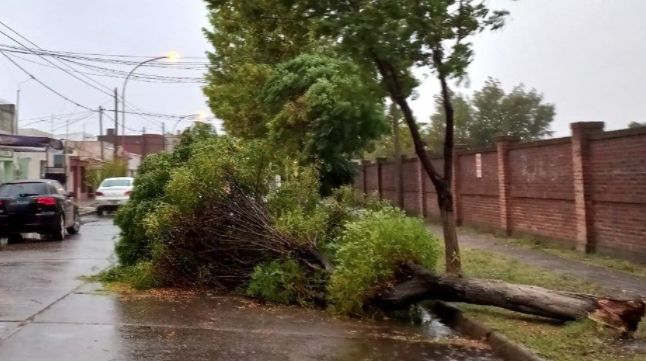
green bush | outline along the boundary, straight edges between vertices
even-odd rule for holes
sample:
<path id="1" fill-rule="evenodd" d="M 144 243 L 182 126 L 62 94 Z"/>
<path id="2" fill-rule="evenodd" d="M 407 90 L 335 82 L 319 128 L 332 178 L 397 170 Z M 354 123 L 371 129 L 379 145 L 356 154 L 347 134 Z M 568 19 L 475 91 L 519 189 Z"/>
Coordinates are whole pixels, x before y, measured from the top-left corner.
<path id="1" fill-rule="evenodd" d="M 146 157 L 139 170 L 139 175 L 135 178 L 134 191 L 129 202 L 118 210 L 114 223 L 120 227 L 120 237 L 115 249 L 121 265 L 131 266 L 142 260 L 150 260 L 151 254 L 151 240 L 147 237 L 144 219 L 158 207 L 164 194 L 164 189 L 170 177 L 173 164 L 171 155 L 163 153 Z"/>
<path id="2" fill-rule="evenodd" d="M 286 304 L 297 303 L 304 304 L 308 298 L 307 279 L 295 260 L 289 259 L 284 261 L 280 260 L 275 260 L 268 263 L 257 265 L 252 273 L 250 281 L 246 289 L 246 294 L 251 297 L 263 299 L 268 301 Z"/>
<path id="3" fill-rule="evenodd" d="M 163 153 L 148 156 L 143 161 L 135 178 L 133 193 L 128 203 L 119 209 L 115 218 L 115 224 L 120 227 L 120 238 L 116 246 L 116 252 L 121 265 L 132 266 L 141 261 L 150 261 L 152 257 L 153 240 L 149 237 L 146 230 L 145 221 L 161 204 L 165 194 L 165 190 L 174 169 L 180 166 L 189 159 L 198 145 L 215 137 L 215 133 L 209 125 L 199 125 L 195 127 L 185 130 L 173 154 Z"/>
<path id="4" fill-rule="evenodd" d="M 414 262 L 434 270 L 439 254 L 439 242 L 429 233 L 421 219 L 408 217 L 400 210 L 393 208 L 384 208 L 377 211 L 367 211 L 359 220 L 348 223 L 339 243 L 336 257 L 337 265 L 328 285 L 328 295 L 335 311 L 346 314 L 360 314 L 364 312 L 364 303 L 376 289 L 390 281 L 399 264 L 406 262 Z"/>

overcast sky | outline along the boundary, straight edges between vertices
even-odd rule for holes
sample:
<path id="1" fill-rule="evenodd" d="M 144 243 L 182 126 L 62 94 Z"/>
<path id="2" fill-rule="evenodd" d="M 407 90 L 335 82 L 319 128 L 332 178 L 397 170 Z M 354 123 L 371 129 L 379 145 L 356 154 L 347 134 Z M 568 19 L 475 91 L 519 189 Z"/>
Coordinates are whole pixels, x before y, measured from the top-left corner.
<path id="1" fill-rule="evenodd" d="M 569 122 L 582 121 L 605 121 L 607 130 L 622 128 L 632 121 L 646 121 L 646 23 L 642 20 L 646 10 L 646 0 L 524 0 L 518 1 L 490 0 L 490 7 L 508 9 L 512 13 L 507 25 L 502 31 L 484 34 L 475 40 L 476 59 L 470 68 L 470 87 L 458 89 L 467 94 L 480 87 L 489 76 L 499 79 L 507 90 L 520 83 L 543 93 L 547 102 L 555 103 L 557 115 L 552 127 L 559 136 L 569 135 Z M 207 25 L 205 5 L 199 0 L 121 0 L 99 1 L 75 0 L 3 0 L 0 19 L 43 48 L 62 51 L 160 56 L 172 49 L 185 56 L 203 56 L 209 48 L 200 28 Z M 158 84 L 131 82 L 128 86 L 127 99 L 139 109 L 156 113 L 189 114 L 207 111 L 206 103 L 198 84 Z M 21 62 L 25 67 L 54 88 L 77 102 L 92 107 L 112 107 L 109 97 L 56 70 L 33 64 Z M 22 84 L 20 115 L 22 125 L 34 122 L 33 118 L 82 110 L 56 96 L 33 81 Z M 18 83 L 29 77 L 0 56 L 0 98 L 14 102 Z M 429 78 L 418 90 L 419 98 L 413 103 L 418 120 L 425 121 L 433 110 L 433 98 L 437 93 L 436 82 Z M 129 114 L 126 124 L 132 128 L 159 131 L 159 122 Z M 71 125 L 71 131 L 98 131 L 98 116 Z M 108 87 L 121 87 L 121 80 L 110 78 L 97 78 Z M 63 133 L 65 121 L 62 117 L 54 122 L 58 133 Z M 49 121 L 35 124 L 47 132 L 52 127 Z M 12 44 L 11 40 L 0 34 L 0 44 Z M 172 129 L 176 121 L 166 120 L 167 129 Z M 189 125 L 190 121 L 183 121 L 178 128 Z"/>

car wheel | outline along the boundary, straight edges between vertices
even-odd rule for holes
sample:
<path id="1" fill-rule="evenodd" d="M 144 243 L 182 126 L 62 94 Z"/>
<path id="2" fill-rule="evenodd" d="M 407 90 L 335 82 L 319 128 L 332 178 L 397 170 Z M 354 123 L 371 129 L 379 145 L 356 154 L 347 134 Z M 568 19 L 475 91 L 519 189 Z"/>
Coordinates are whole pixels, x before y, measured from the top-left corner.
<path id="1" fill-rule="evenodd" d="M 63 215 L 62 214 L 59 218 L 58 224 L 55 226 L 51 234 L 51 239 L 55 241 L 60 241 L 64 240 L 65 236 L 65 220 Z"/>
<path id="2" fill-rule="evenodd" d="M 102 215 L 103 217 L 104 212 L 103 208 L 99 207 L 98 206 L 96 213 L 97 211 L 97 216 L 101 217 Z"/>
<path id="3" fill-rule="evenodd" d="M 71 227 L 67 228 L 67 232 L 72 235 L 77 234 L 79 233 L 81 226 L 81 219 L 79 214 L 77 210 L 74 215 L 74 223 Z"/>

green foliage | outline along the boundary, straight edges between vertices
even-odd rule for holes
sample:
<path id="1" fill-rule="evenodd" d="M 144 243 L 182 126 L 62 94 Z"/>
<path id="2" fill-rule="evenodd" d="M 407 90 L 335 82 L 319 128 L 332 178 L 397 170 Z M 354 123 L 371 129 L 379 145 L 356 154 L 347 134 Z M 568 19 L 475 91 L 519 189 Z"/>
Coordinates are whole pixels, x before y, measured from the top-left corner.
<path id="1" fill-rule="evenodd" d="M 108 161 L 102 164 L 100 168 L 91 169 L 86 173 L 85 180 L 86 184 L 92 188 L 92 189 L 96 190 L 104 179 L 108 178 L 119 177 L 123 177 L 127 176 L 127 162 L 120 160 L 115 161 Z"/>
<path id="2" fill-rule="evenodd" d="M 428 231 L 422 219 L 407 217 L 399 210 L 392 208 L 385 208 L 377 211 L 370 211 L 358 220 L 347 224 L 337 254 L 337 267 L 331 277 L 328 287 L 329 297 L 336 311 L 345 314 L 361 314 L 364 310 L 364 303 L 376 289 L 388 282 L 393 276 L 399 264 L 406 262 L 414 262 L 431 269 L 435 268 L 439 253 L 439 243 Z"/>
<path id="3" fill-rule="evenodd" d="M 131 266 L 142 260 L 149 260 L 151 255 L 151 243 L 146 234 L 144 221 L 148 214 L 156 209 L 164 193 L 164 189 L 170 178 L 170 174 L 173 164 L 171 155 L 164 153 L 147 156 L 140 166 L 134 185 L 134 191 L 128 203 L 119 209 L 115 218 L 115 224 L 119 226 L 121 231 L 115 250 L 121 264 L 125 266 Z"/>
<path id="4" fill-rule="evenodd" d="M 246 294 L 251 297 L 254 297 L 277 303 L 290 304 L 294 303 L 305 304 L 311 297 L 311 292 L 308 288 L 308 281 L 305 275 L 296 261 L 292 259 L 286 260 L 276 260 L 256 266 L 246 289 Z"/>
<path id="5" fill-rule="evenodd" d="M 387 128 L 383 113 L 382 95 L 377 86 L 374 77 L 368 77 L 350 62 L 316 54 L 305 54 L 278 65 L 273 74 L 267 81 L 262 93 L 264 101 L 273 116 L 268 125 L 271 138 L 277 146 L 283 149 L 288 153 L 299 154 L 302 164 L 314 164 L 319 167 L 322 193 L 327 195 L 334 188 L 352 181 L 353 167 L 349 160 L 359 155 L 369 142 L 385 132 Z"/>
<path id="6" fill-rule="evenodd" d="M 459 94 L 453 97 L 453 103 L 455 111 L 455 141 L 474 148 L 488 146 L 493 144 L 495 136 L 500 134 L 516 136 L 525 141 L 538 139 L 552 134 L 549 128 L 555 114 L 554 105 L 543 102 L 543 96 L 534 89 L 526 91 L 522 85 L 517 86 L 509 93 L 505 93 L 499 81 L 490 78 L 481 90 L 475 92 L 472 99 Z M 441 98 L 436 98 L 436 112 L 431 118 L 432 122 L 429 133 L 430 147 L 437 152 L 441 152 L 444 140 L 445 118 L 444 109 Z"/>
<path id="7" fill-rule="evenodd" d="M 151 262 L 140 262 L 131 266 L 119 266 L 113 267 L 103 272 L 98 275 L 99 280 L 106 282 L 119 282 L 128 284 L 137 289 L 148 289 L 158 287 L 162 285 L 162 281 L 155 272 L 155 270 Z"/>
<path id="8" fill-rule="evenodd" d="M 215 51 L 208 54 L 210 65 L 207 77 L 208 82 L 204 90 L 211 110 L 219 118 L 223 120 L 224 128 L 229 135 L 250 138 L 265 137 L 267 130 L 267 122 L 270 118 L 257 94 L 259 85 L 263 85 L 272 73 L 273 65 L 292 58 L 309 48 L 313 43 L 312 36 L 297 22 L 286 22 L 277 27 L 275 22 L 262 16 L 264 7 L 269 7 L 278 14 L 286 19 L 293 15 L 295 10 L 290 6 L 279 1 L 270 1 L 206 0 L 212 29 L 204 32 Z"/>
<path id="9" fill-rule="evenodd" d="M 183 162 L 188 160 L 191 155 L 193 145 L 199 142 L 213 138 L 217 135 L 215 128 L 210 123 L 197 123 L 193 126 L 184 130 L 181 136 L 180 141 L 175 148 L 173 152 L 173 159 L 177 162 Z"/>
<path id="10" fill-rule="evenodd" d="M 194 128 L 185 130 L 173 154 L 163 153 L 148 156 L 143 160 L 134 183 L 134 191 L 128 203 L 120 208 L 115 218 L 115 224 L 120 227 L 121 233 L 115 249 L 121 265 L 132 266 L 143 260 L 150 260 L 152 256 L 152 242 L 146 231 L 146 220 L 160 205 L 165 193 L 165 189 L 171 178 L 173 169 L 177 167 L 190 158 L 193 148 L 204 142 L 216 137 L 210 125 L 199 125 Z"/>

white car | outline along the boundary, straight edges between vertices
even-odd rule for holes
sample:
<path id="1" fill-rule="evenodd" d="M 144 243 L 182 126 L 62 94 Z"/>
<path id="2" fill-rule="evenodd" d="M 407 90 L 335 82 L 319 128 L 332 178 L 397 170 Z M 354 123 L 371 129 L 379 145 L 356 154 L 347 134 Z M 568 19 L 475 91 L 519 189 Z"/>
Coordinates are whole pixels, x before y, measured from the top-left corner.
<path id="1" fill-rule="evenodd" d="M 133 189 L 133 183 L 134 179 L 130 177 L 121 177 L 117 178 L 105 178 L 95 193 L 95 200 L 97 208 L 97 213 L 100 217 L 106 211 L 114 211 L 120 206 L 128 202 Z"/>

